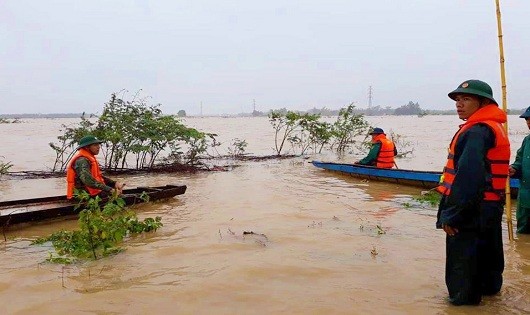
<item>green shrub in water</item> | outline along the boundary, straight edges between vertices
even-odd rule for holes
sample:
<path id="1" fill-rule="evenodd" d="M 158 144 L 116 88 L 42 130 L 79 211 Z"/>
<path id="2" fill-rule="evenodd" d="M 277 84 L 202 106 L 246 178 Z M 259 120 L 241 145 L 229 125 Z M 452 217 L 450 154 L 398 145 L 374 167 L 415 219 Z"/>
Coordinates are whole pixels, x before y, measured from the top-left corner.
<path id="1" fill-rule="evenodd" d="M 157 230 L 162 224 L 160 217 L 150 218 L 140 221 L 134 212 L 125 207 L 125 202 L 122 198 L 113 197 L 103 204 L 100 197 L 91 198 L 86 192 L 82 192 L 75 195 L 80 201 L 77 207 L 83 207 L 79 217 L 79 229 L 72 231 L 61 231 L 54 233 L 49 236 L 35 240 L 32 244 L 42 244 L 47 242 L 51 242 L 55 250 L 55 256 L 52 252 L 46 261 L 57 263 L 70 263 L 78 259 L 92 259 L 96 260 L 102 257 L 117 253 L 124 249 L 120 246 L 124 238 L 136 234 Z M 147 195 L 143 194 L 140 198 L 147 199 Z"/>

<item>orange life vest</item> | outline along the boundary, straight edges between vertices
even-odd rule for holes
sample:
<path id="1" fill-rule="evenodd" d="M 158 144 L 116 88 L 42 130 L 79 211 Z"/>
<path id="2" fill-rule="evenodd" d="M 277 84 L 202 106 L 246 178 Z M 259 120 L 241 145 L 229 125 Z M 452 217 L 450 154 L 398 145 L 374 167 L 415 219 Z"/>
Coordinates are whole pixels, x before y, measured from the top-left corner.
<path id="1" fill-rule="evenodd" d="M 446 196 L 450 194 L 452 184 L 454 180 L 456 173 L 454 162 L 455 146 L 460 135 L 474 125 L 480 123 L 488 125 L 494 133 L 495 137 L 495 146 L 489 150 L 486 155 L 486 160 L 488 161 L 492 178 L 484 194 L 483 200 L 498 201 L 504 199 L 505 189 L 509 169 L 510 149 L 510 145 L 508 137 L 501 123 L 497 121 L 489 120 L 480 121 L 475 120 L 461 125 L 459 130 L 454 136 L 449 148 L 449 152 L 447 162 L 440 180 L 440 184 L 436 190 Z"/>
<path id="2" fill-rule="evenodd" d="M 66 172 L 67 182 L 67 199 L 71 199 L 73 196 L 75 186 L 75 182 L 76 174 L 74 167 L 75 162 L 79 157 L 83 157 L 88 159 L 90 163 L 91 167 L 91 174 L 94 178 L 96 180 L 100 182 L 104 182 L 98 163 L 94 155 L 84 148 L 80 148 L 72 158 L 68 164 Z M 95 196 L 101 192 L 101 190 L 85 186 L 85 188 L 91 196 Z"/>
<path id="3" fill-rule="evenodd" d="M 376 168 L 392 168 L 394 164 L 394 148 L 395 148 L 394 144 L 391 140 L 387 139 L 384 134 L 379 134 L 373 139 L 373 143 L 381 142 L 381 147 L 379 151 L 378 155 L 376 159 Z"/>

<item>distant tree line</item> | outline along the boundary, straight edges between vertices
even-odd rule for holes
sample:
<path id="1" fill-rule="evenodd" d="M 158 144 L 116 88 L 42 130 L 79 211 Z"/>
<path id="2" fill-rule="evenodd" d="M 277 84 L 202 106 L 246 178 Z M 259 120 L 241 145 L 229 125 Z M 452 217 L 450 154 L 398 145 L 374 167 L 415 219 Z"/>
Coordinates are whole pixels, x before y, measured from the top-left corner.
<path id="1" fill-rule="evenodd" d="M 408 104 L 403 105 L 396 108 L 376 106 L 369 108 L 354 108 L 351 114 L 369 116 L 377 116 L 394 115 L 398 116 L 403 115 L 413 115 L 417 116 L 434 115 L 456 115 L 455 109 L 443 110 L 438 110 L 422 109 L 418 102 L 409 101 Z M 292 111 L 301 114 L 317 114 L 321 116 L 339 116 L 341 109 L 330 109 L 326 107 L 318 108 L 315 107 L 306 111 Z M 292 110 L 284 108 L 273 110 L 269 110 L 268 112 L 254 111 L 250 114 L 244 113 L 239 114 L 238 116 L 251 116 L 256 117 L 269 116 L 273 113 L 284 115 Z M 508 114 L 515 115 L 521 114 L 527 109 L 508 109 Z"/>
<path id="2" fill-rule="evenodd" d="M 370 108 L 355 108 L 353 113 L 368 116 L 401 115 L 416 115 L 420 116 L 429 115 L 457 115 L 454 109 L 445 110 L 429 109 L 422 109 L 418 102 L 409 101 L 407 104 L 394 108 L 387 106 L 374 106 Z M 93 114 L 75 113 L 26 114 L 0 114 L 0 123 L 19 123 L 21 118 L 78 118 L 82 116 L 98 116 Z M 315 107 L 306 111 L 294 110 L 294 112 L 301 114 L 305 113 L 310 114 L 318 114 L 322 116 L 339 116 L 340 109 L 330 109 L 325 106 L 321 108 Z M 273 111 L 285 114 L 289 111 L 293 111 L 284 108 L 278 109 L 271 109 L 267 111 L 263 111 L 255 110 L 250 113 L 240 113 L 233 116 L 246 117 L 268 117 Z M 508 114 L 513 115 L 521 115 L 527 108 L 522 109 L 508 109 Z M 185 110 L 179 110 L 176 115 L 178 117 L 186 117 L 188 116 Z M 11 122 L 7 119 L 13 119 Z"/>
<path id="3" fill-rule="evenodd" d="M 51 113 L 47 114 L 33 113 L 25 113 L 21 114 L 0 114 L 0 118 L 4 118 L 5 119 L 9 118 L 13 119 L 28 118 L 78 118 L 84 114 L 82 113 Z"/>

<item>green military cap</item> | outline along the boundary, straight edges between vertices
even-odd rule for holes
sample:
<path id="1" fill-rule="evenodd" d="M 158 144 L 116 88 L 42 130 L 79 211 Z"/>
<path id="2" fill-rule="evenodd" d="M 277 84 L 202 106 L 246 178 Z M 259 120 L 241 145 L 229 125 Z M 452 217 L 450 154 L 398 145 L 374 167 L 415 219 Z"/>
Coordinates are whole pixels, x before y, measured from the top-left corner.
<path id="1" fill-rule="evenodd" d="M 78 145 L 79 146 L 75 149 L 77 150 L 84 147 L 88 146 L 92 144 L 101 143 L 105 142 L 104 141 L 97 139 L 95 136 L 91 135 L 87 135 L 79 140 Z"/>
<path id="2" fill-rule="evenodd" d="M 462 83 L 454 90 L 447 95 L 454 100 L 457 94 L 469 94 L 484 97 L 490 99 L 493 103 L 498 104 L 493 97 L 492 88 L 485 82 L 478 80 L 467 80 Z"/>

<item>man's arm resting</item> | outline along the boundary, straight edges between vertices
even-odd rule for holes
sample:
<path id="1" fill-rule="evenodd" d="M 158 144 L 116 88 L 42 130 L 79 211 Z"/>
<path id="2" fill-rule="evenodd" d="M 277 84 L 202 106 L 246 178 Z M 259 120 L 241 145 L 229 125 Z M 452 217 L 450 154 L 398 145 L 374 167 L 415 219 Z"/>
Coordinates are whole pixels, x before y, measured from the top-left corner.
<path id="1" fill-rule="evenodd" d="M 375 165 L 375 163 L 381 147 L 381 143 L 380 142 L 376 142 L 378 143 L 373 144 L 367 156 L 359 161 L 358 162 L 357 164 L 366 165 Z"/>

